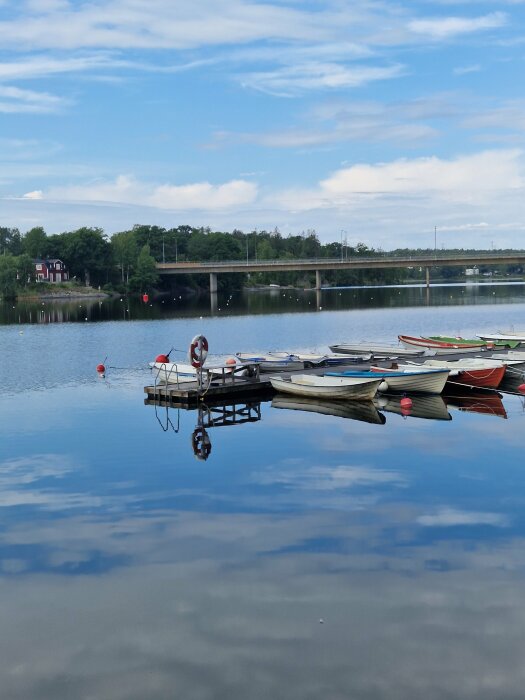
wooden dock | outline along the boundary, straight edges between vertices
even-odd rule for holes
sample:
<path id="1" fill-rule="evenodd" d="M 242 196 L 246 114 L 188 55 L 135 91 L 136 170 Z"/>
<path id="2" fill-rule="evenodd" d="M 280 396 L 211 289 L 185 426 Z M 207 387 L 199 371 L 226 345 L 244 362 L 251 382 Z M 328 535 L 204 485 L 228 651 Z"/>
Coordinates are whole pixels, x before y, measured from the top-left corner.
<path id="1" fill-rule="evenodd" d="M 271 393 L 272 389 L 268 376 L 260 375 L 258 363 L 235 366 L 223 365 L 202 369 L 200 382 L 183 382 L 163 383 L 159 382 L 143 388 L 146 395 L 145 403 L 149 404 L 197 406 L 202 403 L 211 403 L 232 400 L 242 397 L 256 397 Z"/>

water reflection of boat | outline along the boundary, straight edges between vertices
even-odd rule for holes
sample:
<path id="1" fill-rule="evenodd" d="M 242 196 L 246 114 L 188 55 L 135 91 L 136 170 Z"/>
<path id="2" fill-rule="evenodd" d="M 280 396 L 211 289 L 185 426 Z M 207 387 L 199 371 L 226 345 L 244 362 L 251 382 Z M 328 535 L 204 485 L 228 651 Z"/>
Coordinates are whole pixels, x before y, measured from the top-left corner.
<path id="1" fill-rule="evenodd" d="M 425 419 L 440 420 L 444 420 L 448 421 L 452 419 L 444 400 L 440 395 L 411 395 L 412 406 L 409 409 L 401 407 L 399 395 L 395 396 L 383 394 L 374 399 L 374 403 L 380 410 L 398 414 L 399 415 L 415 417 Z"/>
<path id="2" fill-rule="evenodd" d="M 448 395 L 444 396 L 444 400 L 448 408 L 455 409 L 465 412 L 496 416 L 507 419 L 507 414 L 499 394 L 495 393 L 469 393 L 462 395 Z"/>
<path id="3" fill-rule="evenodd" d="M 275 396 L 272 400 L 272 408 L 304 411 L 361 421 L 376 424 L 384 424 L 386 420 L 385 416 L 379 412 L 372 401 L 364 401 L 338 402 L 302 397 Z"/>

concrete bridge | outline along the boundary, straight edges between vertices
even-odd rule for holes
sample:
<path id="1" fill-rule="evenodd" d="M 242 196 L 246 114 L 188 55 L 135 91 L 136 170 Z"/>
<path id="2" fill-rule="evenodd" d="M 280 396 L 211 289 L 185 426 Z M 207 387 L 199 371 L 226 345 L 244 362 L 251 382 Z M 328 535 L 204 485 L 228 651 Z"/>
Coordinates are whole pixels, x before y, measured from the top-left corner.
<path id="1" fill-rule="evenodd" d="M 208 262 L 163 262 L 156 265 L 158 273 L 162 275 L 210 274 L 210 293 L 215 294 L 217 290 L 217 275 L 221 273 L 243 273 L 258 272 L 315 271 L 316 279 L 315 289 L 321 290 L 321 272 L 330 270 L 383 269 L 417 267 L 425 268 L 427 288 L 430 284 L 430 268 L 439 266 L 473 267 L 479 265 L 520 264 L 525 265 L 525 250 L 505 252 L 497 251 L 486 251 L 479 253 L 455 253 L 444 251 L 436 251 L 430 254 L 404 256 L 385 253 L 372 256 L 355 256 L 338 258 L 259 260 Z"/>

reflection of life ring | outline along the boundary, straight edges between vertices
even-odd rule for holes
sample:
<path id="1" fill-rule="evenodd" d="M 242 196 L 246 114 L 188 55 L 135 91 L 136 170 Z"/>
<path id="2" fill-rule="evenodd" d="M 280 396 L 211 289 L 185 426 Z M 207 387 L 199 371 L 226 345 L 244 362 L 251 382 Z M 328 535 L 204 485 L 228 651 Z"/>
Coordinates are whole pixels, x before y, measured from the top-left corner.
<path id="1" fill-rule="evenodd" d="M 209 456 L 212 447 L 210 439 L 205 429 L 201 427 L 196 427 L 192 434 L 192 447 L 195 457 L 200 460 L 206 460 Z"/>
<path id="2" fill-rule="evenodd" d="M 189 352 L 189 358 L 193 367 L 198 368 L 202 367 L 206 360 L 208 352 L 208 341 L 204 336 L 200 335 L 194 337 L 190 345 Z"/>

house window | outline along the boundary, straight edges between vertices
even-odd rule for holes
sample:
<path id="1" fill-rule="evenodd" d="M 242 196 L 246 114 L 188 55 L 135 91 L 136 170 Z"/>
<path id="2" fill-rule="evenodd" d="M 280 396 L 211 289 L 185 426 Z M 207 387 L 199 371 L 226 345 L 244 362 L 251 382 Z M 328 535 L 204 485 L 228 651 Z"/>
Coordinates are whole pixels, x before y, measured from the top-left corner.
<path id="1" fill-rule="evenodd" d="M 36 267 L 37 270 L 42 270 L 42 266 L 41 264 L 37 264 Z"/>

